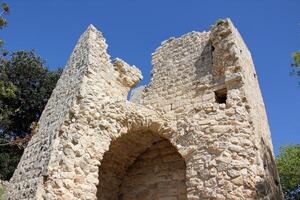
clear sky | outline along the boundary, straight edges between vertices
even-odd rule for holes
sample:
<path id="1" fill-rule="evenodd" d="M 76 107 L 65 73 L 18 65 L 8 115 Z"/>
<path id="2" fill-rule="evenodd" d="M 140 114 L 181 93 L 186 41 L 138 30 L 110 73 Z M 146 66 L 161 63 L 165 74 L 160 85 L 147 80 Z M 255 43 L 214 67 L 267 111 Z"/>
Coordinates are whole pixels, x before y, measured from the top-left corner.
<path id="1" fill-rule="evenodd" d="M 120 57 L 129 63 L 138 66 L 142 71 L 144 76 L 143 85 L 149 82 L 151 67 L 151 54 L 160 44 L 164 40 L 173 36 L 178 36 L 191 31 L 204 31 L 219 18 L 230 17 L 241 33 L 252 54 L 258 75 L 266 106 L 271 129 L 274 148 L 276 153 L 282 144 L 300 143 L 300 87 L 297 87 L 297 82 L 300 78 L 290 77 L 289 73 L 291 60 L 291 52 L 300 49 L 300 0 L 253 0 L 249 1 L 233 0 L 128 0 L 52 0 L 45 1 L 37 0 L 7 0 L 11 7 L 11 12 L 7 18 L 9 22 L 9 26 L 1 31 L 1 36 L 6 42 L 5 47 L 9 50 L 28 50 L 35 49 L 40 56 L 45 59 L 49 68 L 53 69 L 64 66 L 81 33 L 85 31 L 88 25 L 92 24 L 99 30 L 103 32 L 109 46 L 109 52 L 112 57 Z"/>

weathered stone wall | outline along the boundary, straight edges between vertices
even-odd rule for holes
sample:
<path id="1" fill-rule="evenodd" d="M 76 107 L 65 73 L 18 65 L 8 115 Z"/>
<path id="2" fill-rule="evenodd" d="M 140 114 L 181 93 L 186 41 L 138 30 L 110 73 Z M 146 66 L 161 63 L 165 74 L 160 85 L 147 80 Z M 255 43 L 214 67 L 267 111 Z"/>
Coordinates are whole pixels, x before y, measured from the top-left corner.
<path id="1" fill-rule="evenodd" d="M 281 198 L 281 190 L 279 182 L 279 178 L 276 170 L 270 131 L 266 114 L 265 108 L 259 86 L 257 76 L 251 56 L 251 55 L 242 38 L 239 33 L 230 20 L 226 20 L 221 26 L 216 26 L 212 32 L 213 44 L 223 51 L 221 55 L 224 58 L 217 57 L 218 60 L 232 60 L 232 62 L 224 66 L 229 68 L 234 65 L 238 69 L 236 69 L 242 76 L 243 87 L 241 88 L 244 93 L 244 98 L 246 109 L 249 115 L 248 117 L 249 123 L 252 127 L 253 131 L 252 139 L 255 146 L 254 150 L 259 149 L 256 153 L 257 159 L 258 170 L 263 172 L 259 176 L 255 185 L 257 192 L 257 197 L 273 199 Z"/>
<path id="2" fill-rule="evenodd" d="M 65 141 L 64 138 L 59 138 L 65 123 L 69 124 L 74 117 L 75 110 L 79 108 L 82 101 L 87 105 L 92 106 L 93 98 L 105 100 L 113 98 L 115 100 L 120 99 L 125 100 L 130 87 L 134 86 L 142 77 L 138 69 L 130 66 L 120 59 L 111 62 L 109 56 L 106 52 L 107 46 L 101 33 L 96 30 L 92 25 L 87 30 L 80 38 L 51 96 L 39 121 L 39 128 L 38 132 L 29 143 L 15 173 L 11 180 L 13 186 L 7 195 L 10 199 L 30 199 L 41 198 L 44 193 L 44 184 L 49 176 L 49 166 L 51 162 L 56 162 L 61 155 L 60 151 L 65 142 L 68 142 L 70 138 Z"/>
<path id="3" fill-rule="evenodd" d="M 195 106 L 203 104 L 202 102 L 208 103 L 213 100 L 214 97 L 211 93 L 201 89 L 201 87 L 206 87 L 211 81 L 212 77 L 211 73 L 212 67 L 212 57 L 211 44 L 209 40 L 209 33 L 191 32 L 179 38 L 172 38 L 162 43 L 162 46 L 157 49 L 153 55 L 152 60 L 153 69 L 151 82 L 144 90 L 144 96 L 141 101 L 141 104 L 146 105 L 150 105 L 155 108 L 167 112 L 170 116 L 175 118 L 177 115 L 184 114 Z"/>
<path id="4" fill-rule="evenodd" d="M 267 119 L 253 63 L 249 52 L 240 35 L 230 20 L 225 20 L 212 27 L 210 32 L 206 33 L 193 32 L 178 38 L 173 38 L 162 43 L 162 46 L 157 49 L 153 55 L 153 76 L 150 84 L 144 88 L 139 102 L 144 105 L 150 105 L 165 112 L 170 118 L 176 117 L 178 130 L 185 139 L 187 147 L 193 148 L 190 159 L 186 160 L 187 168 L 187 175 L 188 197 L 194 199 L 217 198 L 217 199 L 254 198 L 278 199 L 282 198 L 277 173 L 275 167 L 274 159 Z M 226 97 L 224 102 L 217 102 L 219 92 Z"/>
<path id="5" fill-rule="evenodd" d="M 81 37 L 73 52 L 65 70 L 52 95 L 39 122 L 40 128 L 30 143 L 11 181 L 12 187 L 8 194 L 8 199 L 87 200 L 127 199 L 140 198 L 156 199 L 150 195 L 159 195 L 168 199 L 188 199 L 192 200 L 213 199 L 282 199 L 274 161 L 269 129 L 263 103 L 250 53 L 230 20 L 225 20 L 213 26 L 209 32 L 191 32 L 179 38 L 172 38 L 162 43 L 152 56 L 153 74 L 150 84 L 133 95 L 133 103 L 126 100 L 129 91 L 142 77 L 139 70 L 120 59 L 112 61 L 106 51 L 107 45 L 101 33 L 91 26 Z M 166 154 L 170 149 L 178 165 L 163 162 L 168 158 Z M 157 150 L 162 140 L 169 145 L 168 150 Z M 162 185 L 155 173 L 151 174 L 153 170 L 167 179 Z M 151 152 L 159 152 L 160 156 L 150 159 Z M 163 174 L 167 168 L 168 175 Z M 151 180 L 156 184 L 152 187 Z"/>

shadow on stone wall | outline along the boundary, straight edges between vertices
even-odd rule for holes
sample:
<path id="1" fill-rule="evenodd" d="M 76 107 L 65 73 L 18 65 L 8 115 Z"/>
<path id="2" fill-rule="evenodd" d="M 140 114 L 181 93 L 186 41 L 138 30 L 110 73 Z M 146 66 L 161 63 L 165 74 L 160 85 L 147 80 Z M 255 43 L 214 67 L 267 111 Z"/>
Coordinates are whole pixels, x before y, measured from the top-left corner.
<path id="1" fill-rule="evenodd" d="M 281 187 L 279 181 L 279 177 L 276 169 L 276 165 L 274 157 L 272 152 L 269 146 L 265 144 L 265 142 L 263 138 L 261 138 L 261 150 L 263 163 L 266 176 L 263 181 L 260 182 L 256 184 L 256 186 L 258 197 L 265 197 L 269 195 L 269 199 L 276 200 L 283 199 L 282 194 Z"/>
<path id="2" fill-rule="evenodd" d="M 196 72 L 196 76 L 197 80 L 202 80 L 200 79 L 208 75 L 212 74 L 212 53 L 213 49 L 211 41 L 207 41 L 207 43 L 204 48 L 202 52 L 200 57 L 199 58 L 195 63 Z"/>

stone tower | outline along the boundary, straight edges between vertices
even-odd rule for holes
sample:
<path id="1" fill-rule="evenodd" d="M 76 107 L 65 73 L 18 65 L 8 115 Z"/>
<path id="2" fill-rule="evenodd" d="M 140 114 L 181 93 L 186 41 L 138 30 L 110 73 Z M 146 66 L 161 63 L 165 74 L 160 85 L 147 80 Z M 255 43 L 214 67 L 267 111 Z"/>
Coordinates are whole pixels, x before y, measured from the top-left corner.
<path id="1" fill-rule="evenodd" d="M 107 45 L 101 33 L 92 26 L 81 36 L 47 105 L 39 121 L 39 128 L 27 147 L 15 173 L 11 180 L 11 186 L 6 199 L 15 200 L 31 199 L 36 200 L 164 200 L 256 199 L 283 200 L 275 165 L 268 123 L 264 105 L 251 56 L 240 35 L 230 20 L 226 19 L 212 26 L 210 32 L 192 32 L 177 38 L 172 38 L 163 42 L 153 55 L 152 62 L 153 68 L 151 81 L 149 85 L 136 90 L 131 101 L 126 100 L 128 93 L 142 78 L 141 71 L 118 58 L 112 61 L 106 51 Z"/>

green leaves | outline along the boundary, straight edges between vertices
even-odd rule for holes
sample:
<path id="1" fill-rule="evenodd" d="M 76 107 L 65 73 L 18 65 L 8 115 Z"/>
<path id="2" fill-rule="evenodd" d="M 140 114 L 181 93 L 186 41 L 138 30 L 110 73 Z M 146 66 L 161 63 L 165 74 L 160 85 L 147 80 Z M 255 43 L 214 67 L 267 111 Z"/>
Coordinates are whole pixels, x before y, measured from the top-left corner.
<path id="1" fill-rule="evenodd" d="M 221 19 L 217 19 L 215 23 L 217 26 L 221 25 L 225 23 L 225 20 L 220 18 Z"/>
<path id="2" fill-rule="evenodd" d="M 6 26 L 7 24 L 6 18 L 5 20 L 3 17 L 0 17 L 0 27 L 2 28 Z"/>
<path id="3" fill-rule="evenodd" d="M 2 50 L 2 54 L 4 57 L 8 55 L 9 53 L 10 52 L 4 49 Z"/>
<path id="4" fill-rule="evenodd" d="M 18 148 L 16 145 L 9 145 L 1 146 L 1 141 L 0 144 L 0 170 L 1 168 L 0 175 L 0 179 L 3 180 L 9 180 L 12 176 L 19 162 L 21 156 L 23 152 L 23 149 Z"/>
<path id="5" fill-rule="evenodd" d="M 293 62 L 292 66 L 296 67 L 300 67 L 300 51 L 295 51 L 297 52 L 293 52 L 292 55 Z"/>
<path id="6" fill-rule="evenodd" d="M 296 51 L 292 53 L 292 57 L 293 63 L 291 64 L 292 68 L 290 72 L 290 75 L 295 76 L 293 75 L 298 76 L 300 76 L 300 51 Z M 299 85 L 300 87 L 300 83 L 299 81 Z"/>
<path id="7" fill-rule="evenodd" d="M 0 97 L 5 98 L 12 99 L 16 97 L 17 87 L 11 82 L 4 83 L 1 79 L 0 82 Z"/>
<path id="8" fill-rule="evenodd" d="M 6 3 L 2 3 L 2 5 L 1 6 L 4 12 L 7 13 L 10 11 L 10 8 L 8 4 Z"/>
<path id="9" fill-rule="evenodd" d="M 60 75 L 60 71 L 49 71 L 44 65 L 44 61 L 33 51 L 19 51 L 13 53 L 6 59 L 2 58 L 0 61 L 0 129 L 2 132 L 2 137 L 11 138 L 18 136 L 24 137 L 31 132 L 30 127 L 31 123 L 38 120 L 53 90 Z M 1 138 L 1 131 L 0 136 Z"/>
<path id="10" fill-rule="evenodd" d="M 60 75 L 60 70 L 51 72 L 47 69 L 43 60 L 33 51 L 19 51 L 9 54 L 9 52 L 3 48 L 5 42 L 0 38 L 0 170 L 0 179 L 9 180 L 17 166 L 24 149 L 32 134 L 31 128 L 38 128 L 37 122 L 53 90 Z M 6 16 L 10 10 L 8 3 L 2 3 L 1 6 L 2 12 L 0 12 L 0 29 L 4 28 L 7 24 Z M 0 200 L 2 191 L 0 187 Z"/>
<path id="11" fill-rule="evenodd" d="M 6 3 L 2 3 L 1 7 L 2 9 L 2 11 L 0 15 L 0 27 L 1 29 L 7 25 L 7 21 L 4 17 L 4 15 L 6 15 L 10 10 L 10 8 L 8 4 Z"/>
<path id="12" fill-rule="evenodd" d="M 300 189 L 300 145 L 289 145 L 281 147 L 279 155 L 276 159 L 277 168 L 280 176 L 281 183 L 286 199 L 300 199 L 300 191 L 296 192 Z"/>
<path id="13" fill-rule="evenodd" d="M 2 12 L 0 14 L 0 29 L 5 28 L 3 27 L 7 26 L 7 21 L 4 16 L 9 13 L 10 9 L 9 5 L 7 3 L 3 3 L 1 4 Z M 4 42 L 1 38 L 0 41 L 0 50 L 2 54 L 2 56 L 1 55 L 0 53 L 0 57 L 5 56 L 7 56 L 9 52 L 7 50 L 3 49 L 4 43 Z"/>
<path id="14" fill-rule="evenodd" d="M 0 170 L 0 179 L 9 180 L 16 168 L 23 151 L 24 147 L 29 140 L 32 134 L 32 130 L 38 129 L 38 124 L 37 122 L 52 92 L 61 73 L 61 70 L 54 71 L 50 71 L 46 68 L 43 60 L 33 51 L 18 51 L 13 53 L 6 58 L 0 56 Z M 15 138 L 14 142 L 10 141 Z"/>

